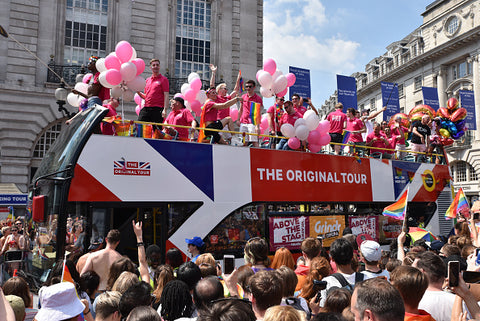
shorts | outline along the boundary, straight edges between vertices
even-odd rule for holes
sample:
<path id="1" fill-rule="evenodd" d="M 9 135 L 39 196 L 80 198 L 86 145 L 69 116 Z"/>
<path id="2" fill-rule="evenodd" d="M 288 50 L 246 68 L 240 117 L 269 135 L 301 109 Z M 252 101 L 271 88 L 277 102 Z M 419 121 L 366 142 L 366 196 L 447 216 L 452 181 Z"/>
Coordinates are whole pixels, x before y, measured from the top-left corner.
<path id="1" fill-rule="evenodd" d="M 213 141 L 214 143 L 218 143 L 220 141 L 221 137 L 219 132 L 215 131 L 211 131 L 205 130 L 205 136 L 213 136 Z M 205 127 L 208 128 L 223 130 L 223 126 L 221 120 L 218 120 L 212 123 Z"/>
<path id="2" fill-rule="evenodd" d="M 256 126 L 252 124 L 247 124 L 241 123 L 240 125 L 239 132 L 251 133 L 255 134 L 257 133 L 256 128 Z M 252 135 L 246 135 L 245 140 L 247 142 L 258 142 L 258 136 Z"/>
<path id="3" fill-rule="evenodd" d="M 425 152 L 426 148 L 427 147 L 423 144 L 421 144 L 411 143 L 411 150 L 415 152 Z"/>
<path id="4" fill-rule="evenodd" d="M 331 142 L 338 143 L 342 143 L 343 141 L 343 137 L 342 133 L 329 133 L 329 134 L 331 138 Z"/>
<path id="5" fill-rule="evenodd" d="M 162 107 L 143 107 L 140 111 L 138 119 L 138 121 L 157 123 L 163 123 L 164 119 L 162 116 L 162 113 L 164 108 Z M 154 126 L 160 130 L 162 129 L 162 126 Z"/>

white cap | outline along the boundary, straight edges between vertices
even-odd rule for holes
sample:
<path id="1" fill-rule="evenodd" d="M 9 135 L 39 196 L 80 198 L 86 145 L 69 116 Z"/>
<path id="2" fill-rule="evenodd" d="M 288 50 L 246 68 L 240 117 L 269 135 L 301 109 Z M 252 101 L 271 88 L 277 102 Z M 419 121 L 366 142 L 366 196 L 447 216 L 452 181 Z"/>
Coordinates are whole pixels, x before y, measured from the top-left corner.
<path id="1" fill-rule="evenodd" d="M 36 320 L 41 321 L 63 320 L 72 318 L 82 313 L 85 308 L 85 306 L 78 298 L 74 285 L 69 282 L 62 282 L 42 289 L 40 300 L 41 308 L 35 317 Z"/>
<path id="2" fill-rule="evenodd" d="M 375 241 L 370 240 L 366 240 L 364 241 L 363 241 L 360 247 L 360 250 L 363 256 L 366 260 L 370 262 L 379 261 L 381 258 L 381 249 L 379 244 Z"/>

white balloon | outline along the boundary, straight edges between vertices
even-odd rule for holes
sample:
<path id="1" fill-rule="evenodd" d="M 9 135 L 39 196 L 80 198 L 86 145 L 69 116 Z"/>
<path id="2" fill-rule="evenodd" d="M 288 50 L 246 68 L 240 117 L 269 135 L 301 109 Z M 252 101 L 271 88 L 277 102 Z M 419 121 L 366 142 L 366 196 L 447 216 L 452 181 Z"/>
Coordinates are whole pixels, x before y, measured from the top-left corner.
<path id="1" fill-rule="evenodd" d="M 270 89 L 264 88 L 266 87 L 261 87 L 260 90 L 260 94 L 265 98 L 270 98 L 274 95 L 273 94 Z"/>
<path id="2" fill-rule="evenodd" d="M 265 71 L 261 71 L 258 75 L 258 80 L 261 86 L 266 88 L 269 89 L 271 88 L 272 82 L 272 75 L 269 73 Z"/>
<path id="3" fill-rule="evenodd" d="M 134 99 L 134 95 L 135 93 L 131 90 L 127 90 L 123 92 L 122 99 L 127 102 L 132 101 Z"/>
<path id="4" fill-rule="evenodd" d="M 126 62 L 121 65 L 120 72 L 122 76 L 123 81 L 127 82 L 132 80 L 136 77 L 137 69 L 134 63 L 130 62 Z"/>
<path id="5" fill-rule="evenodd" d="M 283 72 L 280 70 L 278 68 L 272 76 L 272 80 L 275 81 L 279 76 L 283 75 Z"/>
<path id="6" fill-rule="evenodd" d="M 119 86 L 115 86 L 117 87 L 113 87 L 110 92 L 112 97 L 114 98 L 118 98 L 122 97 L 123 91 L 121 87 Z"/>
<path id="7" fill-rule="evenodd" d="M 308 110 L 304 113 L 303 118 L 304 119 L 306 120 L 308 118 L 312 115 L 315 115 L 315 112 L 312 110 L 310 109 Z"/>
<path id="8" fill-rule="evenodd" d="M 137 58 L 137 53 L 134 47 L 132 45 L 132 55 L 130 61 L 132 61 L 132 60 Z"/>
<path id="9" fill-rule="evenodd" d="M 282 74 L 283 75 L 279 75 L 273 82 L 272 87 L 273 92 L 278 93 L 282 92 L 283 91 L 287 88 L 287 85 L 288 81 L 286 77 Z"/>
<path id="10" fill-rule="evenodd" d="M 77 95 L 73 93 L 69 93 L 67 96 L 67 101 L 70 105 L 74 107 L 78 107 L 79 105 L 79 95 Z"/>
<path id="11" fill-rule="evenodd" d="M 193 72 L 189 74 L 187 80 L 188 78 L 188 83 L 190 83 L 196 78 L 200 78 L 200 77 L 197 73 Z"/>
<path id="12" fill-rule="evenodd" d="M 105 58 L 101 58 L 96 61 L 96 68 L 98 72 L 102 72 L 107 70 L 106 66 L 105 65 Z"/>
<path id="13" fill-rule="evenodd" d="M 196 101 L 197 100 L 203 105 L 207 99 L 206 93 L 205 90 L 201 90 L 197 93 L 196 97 Z"/>
<path id="14" fill-rule="evenodd" d="M 302 141 L 307 139 L 310 131 L 309 130 L 306 125 L 299 125 L 295 130 L 295 135 L 299 140 L 303 140 Z"/>
<path id="15" fill-rule="evenodd" d="M 305 125 L 306 127 L 306 123 L 305 119 L 301 118 L 300 118 L 296 120 L 294 126 L 294 128 L 296 128 L 301 125 Z"/>
<path id="16" fill-rule="evenodd" d="M 319 117 L 315 114 L 311 115 L 305 119 L 306 125 L 309 130 L 315 130 L 318 126 L 320 121 Z"/>
<path id="17" fill-rule="evenodd" d="M 295 134 L 295 130 L 293 126 L 291 124 L 287 123 L 285 124 L 283 124 L 280 129 L 283 136 L 287 137 L 289 138 L 294 136 Z"/>
<path id="18" fill-rule="evenodd" d="M 88 84 L 86 84 L 82 82 L 78 82 L 78 84 L 77 82 L 74 88 L 75 89 L 80 92 L 86 95 L 88 94 Z"/>
<path id="19" fill-rule="evenodd" d="M 190 101 L 189 103 L 186 99 L 184 102 L 185 106 L 188 110 L 192 111 L 191 108 Z"/>
<path id="20" fill-rule="evenodd" d="M 188 83 L 184 83 L 181 87 L 181 91 L 182 95 L 185 95 L 185 92 L 190 89 L 190 85 Z"/>
<path id="21" fill-rule="evenodd" d="M 129 82 L 127 82 L 127 85 L 129 89 L 135 92 L 138 91 L 143 91 L 145 87 L 146 82 L 144 78 L 140 76 L 136 76 L 134 79 Z M 133 100 L 133 95 L 132 98 Z"/>

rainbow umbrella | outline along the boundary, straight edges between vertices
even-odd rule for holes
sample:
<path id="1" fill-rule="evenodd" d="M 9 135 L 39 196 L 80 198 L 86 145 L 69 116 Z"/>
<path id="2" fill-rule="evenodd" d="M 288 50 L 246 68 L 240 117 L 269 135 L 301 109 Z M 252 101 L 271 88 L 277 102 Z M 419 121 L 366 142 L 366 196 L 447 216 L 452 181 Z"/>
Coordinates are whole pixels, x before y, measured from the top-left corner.
<path id="1" fill-rule="evenodd" d="M 410 227 L 409 229 L 409 233 L 413 241 L 417 241 L 418 240 L 423 239 L 428 242 L 430 242 L 434 240 L 437 240 L 437 238 L 430 232 L 429 231 L 419 227 Z"/>

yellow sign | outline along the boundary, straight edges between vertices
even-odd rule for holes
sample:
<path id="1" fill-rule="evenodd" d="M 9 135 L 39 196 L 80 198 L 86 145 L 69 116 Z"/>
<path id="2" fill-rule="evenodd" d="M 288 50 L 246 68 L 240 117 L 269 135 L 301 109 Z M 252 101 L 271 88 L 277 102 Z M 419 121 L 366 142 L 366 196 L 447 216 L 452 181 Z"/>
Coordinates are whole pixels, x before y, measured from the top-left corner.
<path id="1" fill-rule="evenodd" d="M 323 236 L 323 247 L 329 247 L 333 241 L 340 237 L 342 232 L 345 227 L 345 217 L 342 215 L 338 215 L 334 216 L 309 216 L 310 226 L 310 236 L 312 237 Z"/>

